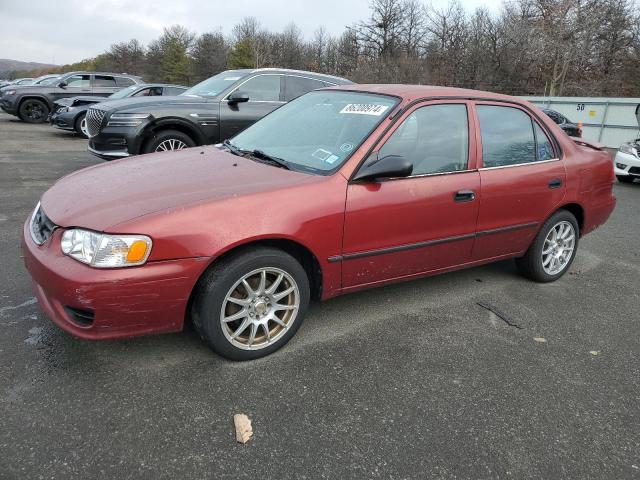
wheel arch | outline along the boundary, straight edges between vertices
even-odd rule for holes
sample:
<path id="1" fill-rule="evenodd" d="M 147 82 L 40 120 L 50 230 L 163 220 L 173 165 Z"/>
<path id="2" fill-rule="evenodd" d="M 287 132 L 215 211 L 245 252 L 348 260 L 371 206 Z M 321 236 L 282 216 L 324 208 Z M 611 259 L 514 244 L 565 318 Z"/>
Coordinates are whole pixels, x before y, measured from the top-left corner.
<path id="1" fill-rule="evenodd" d="M 191 315 L 193 299 L 201 280 L 214 265 L 221 260 L 240 254 L 244 250 L 261 246 L 275 248 L 283 251 L 289 254 L 298 260 L 307 274 L 309 281 L 311 292 L 311 298 L 317 300 L 321 298 L 323 286 L 323 272 L 317 257 L 308 247 L 297 241 L 284 237 L 268 237 L 266 238 L 254 239 L 238 244 L 232 245 L 218 254 L 213 259 L 202 272 L 194 284 L 187 306 L 185 321 Z"/>
<path id="2" fill-rule="evenodd" d="M 46 96 L 38 94 L 26 94 L 18 100 L 17 108 L 18 113 L 23 103 L 28 100 L 39 100 L 45 103 L 50 112 L 52 111 L 52 104 Z"/>
<path id="3" fill-rule="evenodd" d="M 162 131 L 167 130 L 176 130 L 187 135 L 194 140 L 195 143 L 199 146 L 205 143 L 203 136 L 199 131 L 187 122 L 178 118 L 164 118 L 166 119 L 161 119 L 150 124 L 143 132 L 141 146 L 144 146 L 153 136 Z"/>
<path id="4" fill-rule="evenodd" d="M 585 214 L 584 209 L 579 203 L 571 202 L 573 203 L 568 203 L 561 206 L 549 215 L 549 217 L 555 213 L 560 210 L 566 210 L 570 212 L 576 219 L 578 223 L 580 230 L 580 235 L 582 235 L 584 229 L 585 221 Z"/>

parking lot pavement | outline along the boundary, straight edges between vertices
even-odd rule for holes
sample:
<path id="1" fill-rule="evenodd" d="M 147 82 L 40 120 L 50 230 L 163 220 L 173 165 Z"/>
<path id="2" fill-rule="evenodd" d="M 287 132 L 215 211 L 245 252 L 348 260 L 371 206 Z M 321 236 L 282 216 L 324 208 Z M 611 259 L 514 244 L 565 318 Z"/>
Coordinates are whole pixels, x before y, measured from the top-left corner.
<path id="1" fill-rule="evenodd" d="M 233 363 L 214 356 L 190 329 L 183 333 L 99 343 L 78 340 L 59 330 L 38 309 L 20 255 L 21 226 L 44 190 L 63 174 L 100 162 L 86 153 L 86 141 L 46 126 L 27 125 L 0 114 L 0 422 L 0 479 L 23 479 L 328 478 L 333 479 L 362 478 L 640 478 L 640 280 L 640 185 L 615 185 L 619 204 L 609 223 L 583 240 L 570 273 L 554 284 L 539 285 L 518 277 L 511 261 L 345 296 L 314 306 L 295 338 L 284 348 L 267 358 L 247 363 Z M 245 412 L 253 421 L 254 437 L 246 446 L 235 443 L 232 414 Z M 480 301 L 506 314 L 514 327 L 479 305 Z M 92 192 L 77 192 L 78 203 Z"/>

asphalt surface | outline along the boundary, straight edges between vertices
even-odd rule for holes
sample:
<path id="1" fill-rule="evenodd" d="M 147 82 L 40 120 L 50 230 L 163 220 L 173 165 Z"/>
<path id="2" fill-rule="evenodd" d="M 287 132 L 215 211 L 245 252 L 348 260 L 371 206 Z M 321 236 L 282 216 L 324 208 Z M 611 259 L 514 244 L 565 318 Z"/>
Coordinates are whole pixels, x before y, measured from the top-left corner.
<path id="1" fill-rule="evenodd" d="M 314 306 L 298 333 L 286 347 L 267 358 L 247 363 L 231 363 L 211 353 L 192 331 L 120 341 L 94 343 L 73 338 L 56 327 L 40 312 L 20 256 L 21 226 L 46 188 L 65 173 L 100 162 L 86 152 L 86 141 L 43 125 L 26 125 L 0 113 L 0 479 L 191 479 L 258 478 L 262 479 L 551 478 L 605 479 L 640 478 L 640 212 L 640 184 L 615 186 L 619 204 L 609 223 L 584 239 L 570 273 L 554 284 L 539 285 L 520 278 L 511 261 L 350 295 Z M 235 443 L 232 414 L 245 412 L 253 421 L 254 437 L 246 446 Z M 483 302 L 504 313 L 513 326 L 477 304 Z M 91 192 L 77 192 L 79 201 Z"/>

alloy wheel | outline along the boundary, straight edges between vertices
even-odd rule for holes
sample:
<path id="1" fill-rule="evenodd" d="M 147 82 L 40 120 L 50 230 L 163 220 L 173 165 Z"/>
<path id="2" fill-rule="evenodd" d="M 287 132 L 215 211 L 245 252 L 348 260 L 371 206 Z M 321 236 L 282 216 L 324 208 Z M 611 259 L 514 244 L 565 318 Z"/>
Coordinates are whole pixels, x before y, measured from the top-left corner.
<path id="1" fill-rule="evenodd" d="M 84 136 L 89 137 L 89 133 L 87 127 L 87 122 L 85 117 L 83 117 L 80 123 L 80 129 L 82 133 Z"/>
<path id="2" fill-rule="evenodd" d="M 273 345 L 284 336 L 296 319 L 300 305 L 300 294 L 298 286 L 292 276 L 283 270 L 269 267 L 254 270 L 245 275 L 236 282 L 228 292 L 221 307 L 220 318 L 222 329 L 227 340 L 236 347 L 246 350 L 258 350 Z"/>
<path id="3" fill-rule="evenodd" d="M 170 138 L 161 142 L 156 148 L 155 151 L 157 152 L 177 150 L 183 149 L 187 147 L 186 143 L 182 142 L 181 140 L 175 139 Z"/>
<path id="4" fill-rule="evenodd" d="M 576 242 L 576 234 L 574 226 L 569 222 L 564 220 L 552 226 L 545 239 L 541 254 L 542 266 L 545 272 L 549 275 L 556 275 L 562 272 L 568 265 L 572 257 Z"/>

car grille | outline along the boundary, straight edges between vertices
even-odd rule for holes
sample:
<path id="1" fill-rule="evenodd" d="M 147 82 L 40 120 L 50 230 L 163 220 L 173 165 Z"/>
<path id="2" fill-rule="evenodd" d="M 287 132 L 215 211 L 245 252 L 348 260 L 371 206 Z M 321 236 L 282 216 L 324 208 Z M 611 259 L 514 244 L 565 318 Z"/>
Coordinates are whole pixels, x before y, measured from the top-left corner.
<path id="1" fill-rule="evenodd" d="M 100 131 L 104 117 L 106 112 L 105 111 L 93 108 L 89 108 L 86 115 L 87 127 L 89 137 L 93 137 L 97 135 Z"/>
<path id="2" fill-rule="evenodd" d="M 46 215 L 39 204 L 33 215 L 30 224 L 30 229 L 32 238 L 36 244 L 41 245 L 49 239 L 57 226 L 46 216 Z"/>

